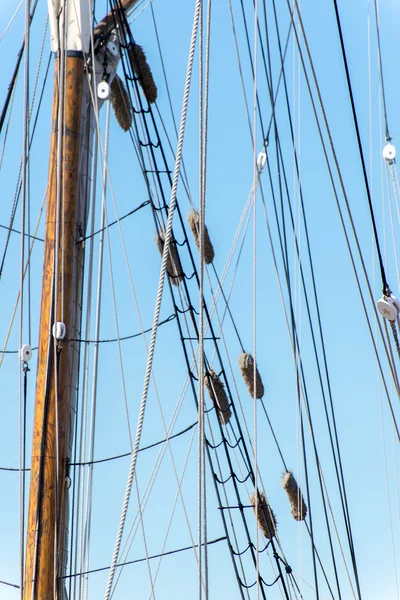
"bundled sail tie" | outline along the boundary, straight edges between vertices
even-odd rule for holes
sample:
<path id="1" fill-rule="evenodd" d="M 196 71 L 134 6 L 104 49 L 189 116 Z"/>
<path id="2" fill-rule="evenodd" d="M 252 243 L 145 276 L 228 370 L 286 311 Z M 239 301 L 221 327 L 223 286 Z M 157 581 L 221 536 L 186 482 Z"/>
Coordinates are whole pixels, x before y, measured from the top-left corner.
<path id="1" fill-rule="evenodd" d="M 132 123 L 132 107 L 130 99 L 123 82 L 116 73 L 111 84 L 111 91 L 110 98 L 116 118 L 120 126 L 124 131 L 128 131 Z"/>
<path id="2" fill-rule="evenodd" d="M 178 287 L 183 278 L 183 272 L 179 256 L 176 248 L 171 239 L 167 261 L 167 269 L 171 282 Z M 155 238 L 159 251 L 162 257 L 164 245 L 165 239 L 165 232 L 162 228 L 159 233 Z"/>
<path id="3" fill-rule="evenodd" d="M 262 492 L 258 492 L 257 514 L 256 515 L 260 528 L 267 539 L 270 539 L 275 536 L 276 532 L 276 518 L 268 502 L 267 502 L 265 494 Z M 252 492 L 254 493 L 250 496 L 250 501 L 254 511 L 256 514 L 256 492 Z"/>
<path id="4" fill-rule="evenodd" d="M 292 472 L 288 471 L 283 474 L 281 481 L 282 486 L 286 492 L 291 506 L 291 513 L 294 519 L 298 521 L 304 520 L 307 514 L 307 507 L 306 505 L 300 489 Z"/>
<path id="5" fill-rule="evenodd" d="M 231 416 L 231 412 L 224 384 L 218 375 L 211 369 L 209 369 L 204 377 L 204 382 L 210 397 L 216 408 L 221 424 L 226 425 L 229 421 Z"/>
<path id="6" fill-rule="evenodd" d="M 254 392 L 257 399 L 261 399 L 264 395 L 264 387 L 257 366 L 254 370 L 254 360 L 250 353 L 243 352 L 239 357 L 238 361 L 241 372 L 251 397 L 254 397 Z M 254 385 L 254 383 L 254 372 L 255 370 L 256 380 Z"/>
<path id="7" fill-rule="evenodd" d="M 198 212 L 194 209 L 192 209 L 188 216 L 188 221 L 195 240 L 196 245 L 200 250 L 200 218 Z M 204 224 L 204 262 L 207 264 L 211 264 L 213 261 L 215 255 L 213 246 L 211 242 L 207 227 Z"/>
<path id="8" fill-rule="evenodd" d="M 129 45 L 128 50 L 128 55 L 132 69 L 136 76 L 146 98 L 149 103 L 154 103 L 157 98 L 157 90 L 151 70 L 147 62 L 145 54 L 141 46 L 135 43 Z"/>

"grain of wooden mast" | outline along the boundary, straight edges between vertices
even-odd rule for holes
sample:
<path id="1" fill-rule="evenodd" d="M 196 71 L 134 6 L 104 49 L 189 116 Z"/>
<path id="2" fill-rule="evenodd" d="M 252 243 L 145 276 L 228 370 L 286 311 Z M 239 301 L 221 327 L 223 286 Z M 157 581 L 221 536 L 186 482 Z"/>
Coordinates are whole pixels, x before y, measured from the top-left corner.
<path id="1" fill-rule="evenodd" d="M 83 57 L 67 56 L 65 60 L 66 83 L 65 88 L 65 121 L 62 158 L 61 184 L 64 218 L 64 236 L 60 235 L 58 269 L 59 274 L 58 281 L 54 283 L 54 275 L 57 187 L 57 129 L 63 125 L 57 119 L 59 99 L 58 82 L 59 60 L 55 60 L 55 68 L 47 207 L 39 341 L 37 381 L 33 437 L 25 571 L 24 600 L 49 600 L 54 598 L 54 557 L 58 555 L 58 561 L 62 563 L 63 546 L 62 541 L 64 533 L 61 525 L 65 518 L 65 463 L 70 411 L 70 403 L 74 401 L 74 373 L 78 355 L 76 347 L 69 340 L 78 322 L 81 279 L 81 245 L 77 243 L 78 182 L 79 149 L 84 67 Z M 64 320 L 66 327 L 66 336 L 58 356 L 59 472 L 58 485 L 56 476 L 55 377 L 55 361 L 54 340 L 51 334 L 52 323 L 62 320 L 60 302 L 57 315 L 53 315 L 53 305 L 54 289 L 57 284 L 60 300 L 62 278 L 64 289 Z M 61 583 L 57 582 L 60 599 L 61 595 Z M 64 254 L 64 260 L 62 265 L 62 250 Z"/>

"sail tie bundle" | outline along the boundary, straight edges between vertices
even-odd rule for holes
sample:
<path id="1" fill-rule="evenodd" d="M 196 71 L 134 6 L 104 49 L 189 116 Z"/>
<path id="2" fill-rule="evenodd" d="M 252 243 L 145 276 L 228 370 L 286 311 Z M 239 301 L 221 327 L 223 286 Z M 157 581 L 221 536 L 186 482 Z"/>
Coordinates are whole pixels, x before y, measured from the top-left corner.
<path id="1" fill-rule="evenodd" d="M 258 496 L 257 507 L 256 504 L 256 492 L 252 492 L 254 493 L 250 497 L 250 501 L 257 518 L 260 528 L 266 538 L 270 539 L 275 536 L 276 532 L 276 518 L 268 502 L 267 502 L 265 494 L 262 492 L 257 492 Z"/>
<path id="2" fill-rule="evenodd" d="M 131 43 L 128 48 L 128 54 L 131 66 L 133 71 L 136 75 L 139 83 L 148 102 L 153 103 L 157 100 L 157 88 L 149 65 L 147 61 L 146 56 L 141 46 L 135 43 Z"/>
<path id="3" fill-rule="evenodd" d="M 231 417 L 231 411 L 229 407 L 229 403 L 224 384 L 218 375 L 211 369 L 209 369 L 204 378 L 205 385 L 210 397 L 216 408 L 221 424 L 227 425 Z"/>
<path id="4" fill-rule="evenodd" d="M 170 277 L 170 282 L 178 287 L 183 278 L 183 272 L 179 256 L 175 244 L 171 243 L 169 248 L 169 252 L 167 260 L 167 270 Z M 164 245 L 165 239 L 165 231 L 161 228 L 159 233 L 155 238 L 159 251 L 162 257 Z"/>
<path id="5" fill-rule="evenodd" d="M 192 209 L 188 216 L 188 221 L 195 240 L 196 245 L 200 250 L 200 217 L 198 212 L 194 209 Z M 207 264 L 211 264 L 213 261 L 215 255 L 213 246 L 206 225 L 204 225 L 204 262 Z"/>
<path id="6" fill-rule="evenodd" d="M 288 471 L 283 474 L 281 481 L 283 489 L 286 491 L 291 507 L 291 513 L 294 519 L 298 521 L 304 520 L 307 514 L 307 507 L 306 505 L 300 489 L 292 472 Z"/>
<path id="7" fill-rule="evenodd" d="M 239 356 L 238 362 L 241 372 L 251 397 L 255 397 L 260 400 L 264 395 L 264 386 L 260 375 L 257 367 L 251 354 L 244 352 Z"/>
<path id="8" fill-rule="evenodd" d="M 110 98 L 117 121 L 123 131 L 128 131 L 132 123 L 132 107 L 130 99 L 123 82 L 116 73 L 111 84 L 111 91 Z"/>

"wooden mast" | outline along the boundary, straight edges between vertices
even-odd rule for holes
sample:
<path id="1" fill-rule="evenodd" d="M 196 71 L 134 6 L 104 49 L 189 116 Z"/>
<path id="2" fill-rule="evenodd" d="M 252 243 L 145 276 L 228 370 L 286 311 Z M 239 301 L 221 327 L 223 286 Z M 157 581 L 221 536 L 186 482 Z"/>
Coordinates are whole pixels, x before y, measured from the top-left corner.
<path id="1" fill-rule="evenodd" d="M 58 53 L 55 61 L 54 84 L 45 237 L 35 408 L 32 449 L 32 456 L 23 598 L 27 600 L 50 600 L 63 597 L 62 586 L 66 522 L 66 468 L 70 444 L 71 424 L 76 404 L 76 372 L 79 356 L 78 343 L 71 341 L 79 338 L 80 302 L 83 267 L 82 245 L 77 242 L 81 233 L 82 210 L 86 199 L 80 191 L 79 176 L 81 145 L 81 131 L 84 81 L 84 54 L 89 51 L 90 28 L 88 0 L 54 0 L 49 6 L 52 51 Z M 63 323 L 64 334 L 52 329 L 55 323 Z"/>
<path id="2" fill-rule="evenodd" d="M 91 24 L 89 17 L 89 0 L 53 0 L 49 7 L 52 50 L 59 56 L 55 61 L 52 125 L 48 182 L 44 258 L 34 422 L 24 585 L 23 600 L 51 600 L 63 597 L 62 584 L 66 530 L 66 468 L 70 447 L 71 424 L 76 406 L 76 373 L 79 356 L 78 344 L 72 340 L 80 338 L 79 328 L 81 313 L 80 301 L 83 273 L 83 247 L 78 242 L 85 226 L 82 222 L 86 198 L 79 183 L 80 165 L 87 164 L 86 177 L 90 171 L 90 160 L 83 155 L 90 147 L 90 133 L 87 134 L 86 143 L 82 143 L 82 123 L 87 123 L 88 106 L 84 99 L 84 89 L 88 90 L 84 68 L 84 55 L 89 56 L 89 48 Z M 112 11 L 99 23 L 104 23 L 102 36 L 108 36 L 115 27 L 115 16 Z M 54 339 L 53 330 L 54 323 L 64 323 L 66 333 L 63 339 Z M 121 0 L 122 9 L 129 10 L 139 0 Z M 66 39 L 64 51 L 60 51 L 60 40 Z M 63 71 L 64 75 L 63 92 L 59 87 Z M 93 67 L 92 76 L 96 77 L 96 71 Z M 62 21 L 69 14 L 69 21 Z"/>
<path id="3" fill-rule="evenodd" d="M 27 537 L 24 598 L 43 600 L 55 597 L 55 577 L 61 560 L 63 532 L 59 525 L 63 522 L 66 454 L 71 406 L 74 401 L 74 375 L 78 354 L 77 348 L 70 340 L 75 334 L 80 285 L 81 245 L 77 244 L 78 234 L 78 176 L 80 132 L 84 67 L 82 56 L 66 56 L 65 61 L 65 98 L 64 123 L 58 122 L 59 104 L 59 59 L 55 61 L 54 89 L 46 225 L 39 342 L 30 490 Z M 58 262 L 58 278 L 55 282 L 56 240 L 56 209 L 58 198 L 62 198 L 63 214 L 63 233 L 59 225 Z M 52 334 L 52 325 L 63 320 L 66 328 L 65 338 L 57 343 Z M 60 183 L 57 189 L 57 169 L 58 139 L 62 145 Z M 54 309 L 56 293 L 59 299 L 56 315 Z M 57 436 L 59 452 L 58 465 L 56 458 Z M 60 314 L 63 295 L 64 317 Z M 58 432 L 56 425 L 56 402 L 58 415 Z M 60 139 L 58 132 L 59 128 L 64 132 Z M 61 586 L 57 583 L 58 591 L 61 598 Z"/>

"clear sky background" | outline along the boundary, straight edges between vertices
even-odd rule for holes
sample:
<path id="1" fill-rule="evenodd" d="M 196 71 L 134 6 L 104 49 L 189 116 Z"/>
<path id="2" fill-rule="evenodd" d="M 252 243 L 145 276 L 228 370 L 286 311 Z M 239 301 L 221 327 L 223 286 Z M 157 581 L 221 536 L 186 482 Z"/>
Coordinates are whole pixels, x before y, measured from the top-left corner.
<path id="1" fill-rule="evenodd" d="M 314 268 L 363 600 L 398 600 L 399 504 L 398 446 L 339 217 L 293 35 L 289 41 L 285 66 Z M 215 265 L 220 276 L 253 182 L 253 152 L 238 65 L 228 1 L 213 4 L 212 26 L 206 220 L 216 252 Z M 257 360 L 266 389 L 265 404 L 286 462 L 306 492 L 295 370 L 259 189 L 257 196 L 256 253 L 257 298 L 256 339 Z M 373 1 L 338 2 L 353 89 L 387 279 L 394 294 L 400 295 L 395 258 L 400 223 L 398 206 L 393 205 L 393 238 L 382 149 L 385 141 Z M 381 296 L 381 283 L 332 2 L 301 1 L 300 8 L 334 144 L 375 300 Z M 258 463 L 265 490 L 277 516 L 279 539 L 305 599 L 315 598 L 310 545 L 304 524 L 294 523 L 280 482 L 283 466 L 260 404 L 258 408 Z M 287 207 L 285 213 L 293 301 L 317 447 L 344 555 L 350 563 L 305 303 Z M 129 452 L 129 440 L 117 343 L 101 344 L 100 353 L 95 448 L 96 460 Z M 110 564 L 129 463 L 128 457 L 95 466 L 90 569 Z M 154 241 L 155 225 L 148 206 L 123 221 L 121 225 L 144 329 L 151 327 L 160 261 Z M 179 122 L 194 7 L 193 3 L 153 1 L 174 113 Z M 114 199 L 120 217 L 149 198 L 129 135 L 122 132 L 111 114 L 109 165 L 111 185 L 107 192 L 108 222 L 115 219 Z M 155 380 L 166 423 L 171 418 L 187 374 L 176 321 L 160 326 L 154 366 Z M 379 2 L 382 60 L 389 126 L 394 145 L 400 134 L 398 77 L 400 8 L 396 1 Z M 236 273 L 237 250 L 226 283 L 226 293 L 234 281 L 230 306 L 245 349 L 254 353 L 253 276 L 253 222 L 252 218 Z M 19 473 L 3 471 L 1 477 L 0 522 L 0 580 L 19 584 Z M 16 354 L 7 354 L 1 366 L 0 467 L 19 467 L 19 361 Z M 161 552 L 178 486 L 168 449 L 143 519 L 149 555 Z M 8 225 L 17 182 L 22 142 L 23 73 L 21 69 L 0 176 L 0 225 Z M 51 65 L 31 153 L 30 183 L 31 227 L 33 231 L 46 186 L 52 79 Z M 109 231 L 119 332 L 122 337 L 141 331 L 118 228 Z M 131 26 L 134 38 L 144 49 L 159 89 L 158 106 L 175 151 L 176 142 L 150 7 L 143 4 Z M 311 292 L 311 279 L 284 94 L 281 84 L 275 110 L 307 288 Z M 156 586 L 156 598 L 196 598 L 196 566 L 192 550 L 163 559 Z M 242 350 L 228 317 L 219 343 L 242 426 L 254 435 L 253 403 L 240 377 L 236 359 Z M 121 344 L 125 384 L 131 428 L 135 430 L 146 361 L 145 346 L 139 337 Z M 195 428 L 170 443 L 178 473 L 182 474 L 193 432 L 195 442 L 188 458 L 183 493 L 195 540 L 197 536 L 197 435 Z M 0 283 L 0 349 L 4 343 L 19 286 L 20 236 L 12 234 Z M 194 203 L 198 207 L 198 61 L 196 57 L 183 156 Z M 307 424 L 304 424 L 316 545 L 332 582 L 333 576 L 314 455 Z M 240 598 L 225 542 L 210 546 L 210 598 Z M 36 347 L 43 244 L 36 242 L 32 257 L 30 310 L 28 283 L 25 289 L 23 339 Z M 5 96 L 23 36 L 23 7 L 0 44 L 0 99 Z M 146 562 L 125 568 L 114 598 L 150 597 Z M 106 245 L 100 339 L 116 338 L 116 330 L 108 253 Z M 253 85 L 239 0 L 232 2 L 246 97 L 252 112 Z M 151 384 L 141 446 L 165 438 L 156 392 Z M 46 16 L 46 4 L 40 0 L 31 33 L 31 95 L 34 87 Z M 286 307 L 288 300 L 267 168 L 261 178 Z M 165 548 L 171 550 L 191 545 L 185 517 L 179 500 Z M 209 540 L 224 535 L 211 477 L 207 477 Z M 273 85 L 276 90 L 280 67 L 271 2 L 266 2 Z M 269 124 L 272 111 L 259 47 L 257 78 L 263 122 Z M 143 492 L 159 448 L 141 453 L 138 463 L 139 489 Z M 190 389 L 185 397 L 174 432 L 184 429 L 197 420 Z M 30 363 L 27 412 L 29 453 L 37 354 Z M 371 304 L 350 228 L 350 239 L 374 336 L 378 335 Z M 88 597 L 93 600 L 103 595 L 108 572 L 90 575 Z M 353 599 L 338 543 L 332 532 L 344 599 Z M 275 135 L 272 127 L 268 151 L 274 192 L 279 189 Z M 394 410 L 398 418 L 398 402 L 381 341 L 377 342 Z M 276 9 L 283 45 L 291 21 L 285 1 Z M 140 526 L 128 560 L 146 556 Z M 0 5 L 0 36 L 18 4 Z M 19 345 L 19 318 L 17 314 L 7 348 L 14 351 Z M 260 570 L 269 583 L 275 578 L 272 568 L 264 553 Z M 160 319 L 174 313 L 167 286 Z M 181 184 L 178 197 L 184 218 L 191 207 Z M 46 36 L 38 91 L 41 87 L 50 50 Z M 1 585 L 0 598 L 15 600 L 19 590 Z M 237 512 L 233 517 L 241 549 L 246 545 Z M 92 306 L 94 312 L 98 250 L 95 244 Z M 160 125 L 169 168 L 173 170 L 173 155 Z M 254 18 L 250 5 L 246 7 L 251 48 Z M 198 306 L 198 291 L 193 278 L 188 284 L 194 306 Z M 248 584 L 255 580 L 250 560 L 244 556 Z M 99 227 L 101 194 L 98 183 L 95 230 Z M 185 273 L 192 274 L 185 246 L 181 251 Z M 211 427 L 217 441 L 220 437 L 215 414 L 210 412 Z M 134 489 L 127 523 L 134 518 L 137 502 Z M 93 349 L 90 345 L 89 394 L 92 388 Z M 97 3 L 96 15 L 101 18 L 107 9 L 106 2 Z M 7 232 L 0 230 L 0 250 L 2 258 Z M 261 127 L 257 122 L 257 151 L 262 148 Z M 330 597 L 319 573 L 322 599 Z M 276 585 L 267 597 L 273 599 L 282 597 Z M 179 243 L 184 238 L 179 223 L 174 232 Z M 210 362 L 214 352 L 208 340 L 205 349 Z M 258 2 L 265 44 L 262 2 Z M 335 173 L 340 205 L 346 210 Z M 241 491 L 244 504 L 252 488 Z M 315 302 L 311 303 L 312 320 L 316 323 Z M 227 476 L 227 462 L 221 457 L 222 471 Z M 207 283 L 206 298 L 211 308 L 211 293 Z M 21 218 L 18 208 L 15 226 L 19 230 Z M 93 314 L 89 339 L 95 334 Z M 218 310 L 221 317 L 225 306 L 220 300 Z M 254 536 L 255 523 L 247 512 Z M 104 131 L 105 107 L 100 120 Z M 1 158 L 5 133 L 0 138 Z M 37 235 L 43 235 L 43 218 Z M 85 295 L 84 316 L 89 305 Z M 213 289 L 217 286 L 210 270 Z M 153 577 L 157 561 L 152 561 Z"/>

